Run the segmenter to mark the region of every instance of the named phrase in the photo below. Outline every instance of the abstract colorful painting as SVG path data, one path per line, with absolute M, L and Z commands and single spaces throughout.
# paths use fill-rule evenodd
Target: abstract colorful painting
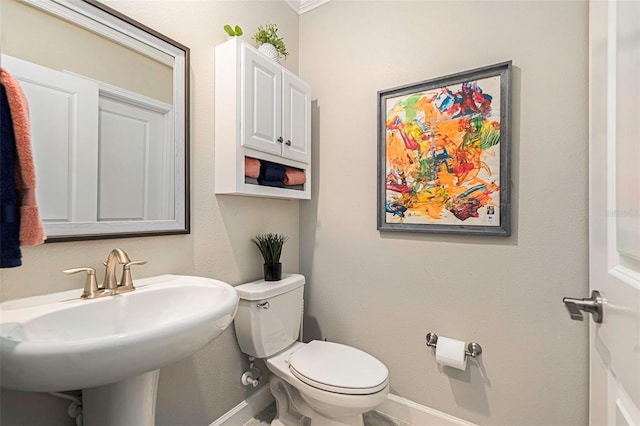
M 510 62 L 499 64 L 428 81 L 379 92 L 379 112 L 378 229 L 386 230 L 469 233 L 499 235 L 510 235 L 509 166 Z

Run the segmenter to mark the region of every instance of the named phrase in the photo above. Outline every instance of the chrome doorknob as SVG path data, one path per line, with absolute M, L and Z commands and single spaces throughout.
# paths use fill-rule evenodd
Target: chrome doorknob
M 600 293 L 596 290 L 592 290 L 590 298 L 578 299 L 566 297 L 563 298 L 563 302 L 569 312 L 571 319 L 581 321 L 583 320 L 583 316 L 582 312 L 586 312 L 591 314 L 595 323 L 602 323 L 603 317 L 603 300 Z

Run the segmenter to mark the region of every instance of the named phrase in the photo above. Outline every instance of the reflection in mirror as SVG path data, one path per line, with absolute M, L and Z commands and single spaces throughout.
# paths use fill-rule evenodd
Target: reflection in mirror
M 29 103 L 32 141 L 38 183 L 37 197 L 48 241 L 58 241 L 183 233 L 189 233 L 188 172 L 188 83 L 189 49 L 93 0 L 1 0 L 2 55 L 0 64 L 19 81 Z

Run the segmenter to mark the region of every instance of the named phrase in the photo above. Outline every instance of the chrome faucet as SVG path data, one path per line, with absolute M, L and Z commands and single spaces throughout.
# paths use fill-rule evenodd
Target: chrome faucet
M 105 263 L 106 268 L 105 275 L 103 283 L 102 288 L 106 290 L 111 290 L 115 292 L 117 288 L 119 283 L 117 281 L 115 276 L 116 262 L 120 264 L 125 265 L 131 262 L 127 254 L 123 250 L 119 248 L 114 248 L 109 254 Z
M 84 291 L 80 297 L 84 299 L 91 299 L 105 296 L 109 296 L 135 290 L 130 268 L 135 265 L 142 265 L 148 262 L 144 260 L 131 261 L 127 254 L 121 248 L 114 248 L 109 254 L 104 264 L 106 268 L 104 281 L 102 285 L 98 286 L 95 275 L 95 269 L 91 268 L 78 268 L 62 271 L 66 274 L 72 274 L 80 272 L 87 272 L 87 276 Z M 115 276 L 117 263 L 122 265 L 122 274 L 120 282 L 117 281 Z

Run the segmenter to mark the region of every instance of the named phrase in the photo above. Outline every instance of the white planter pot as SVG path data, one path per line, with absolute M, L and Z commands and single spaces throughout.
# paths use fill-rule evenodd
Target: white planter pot
M 274 45 L 273 45 L 269 43 L 264 43 L 258 47 L 258 51 L 259 51 L 265 55 L 270 59 L 277 63 L 279 63 L 279 57 L 278 52 Z

